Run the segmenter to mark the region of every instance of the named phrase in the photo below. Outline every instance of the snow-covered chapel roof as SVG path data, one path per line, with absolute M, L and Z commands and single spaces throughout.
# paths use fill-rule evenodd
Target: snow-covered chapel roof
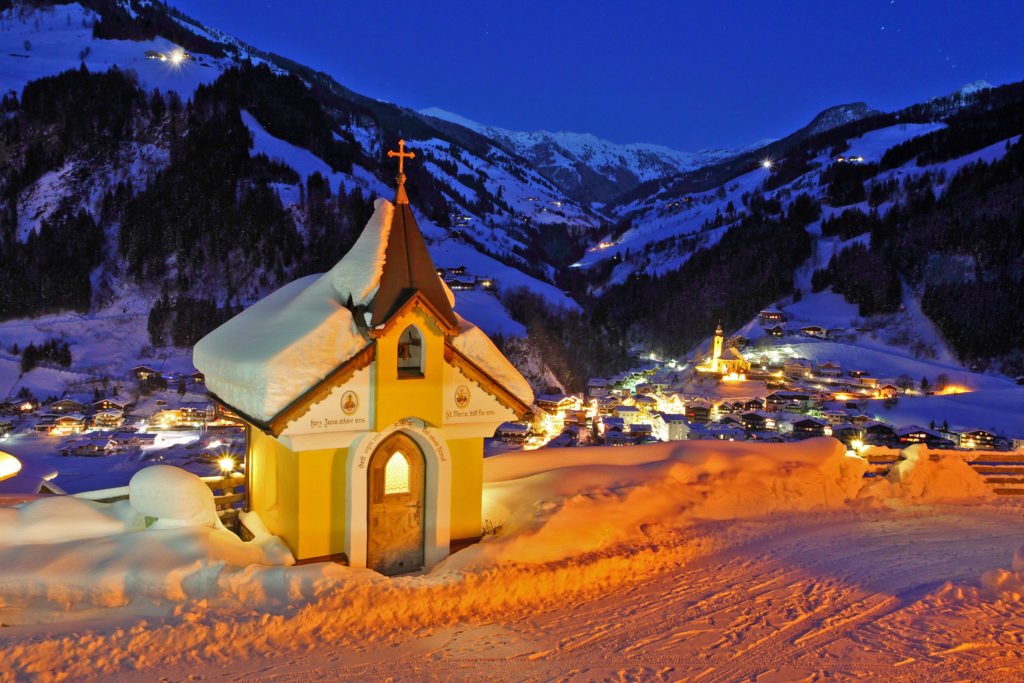
M 374 213 L 350 251 L 328 273 L 308 276 L 287 284 L 235 316 L 200 340 L 194 348 L 193 365 L 205 374 L 207 387 L 221 400 L 250 418 L 267 423 L 365 348 L 374 343 L 370 330 L 385 323 L 417 291 L 441 319 L 439 323 L 452 331 L 448 344 L 526 406 L 532 404 L 533 393 L 525 379 L 479 329 L 453 312 L 454 296 L 437 275 L 421 234 L 407 203 L 395 205 L 384 199 L 376 199 Z

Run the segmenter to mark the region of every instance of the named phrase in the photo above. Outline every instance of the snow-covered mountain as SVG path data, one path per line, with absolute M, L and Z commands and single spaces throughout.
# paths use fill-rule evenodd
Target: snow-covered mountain
M 807 137 L 833 129 L 845 124 L 862 119 L 881 112 L 872 109 L 863 101 L 849 104 L 839 105 L 824 110 L 814 117 L 810 123 L 798 132 L 798 134 Z
M 457 124 L 486 136 L 511 152 L 527 159 L 564 192 L 582 202 L 607 202 L 643 182 L 691 170 L 732 157 L 750 147 L 739 150 L 704 150 L 697 152 L 683 152 L 661 145 L 644 143 L 620 144 L 599 138 L 589 133 L 536 131 L 515 131 L 479 123 L 439 108 L 420 109 L 421 114 Z M 769 141 L 762 141 L 754 147 L 761 147 Z

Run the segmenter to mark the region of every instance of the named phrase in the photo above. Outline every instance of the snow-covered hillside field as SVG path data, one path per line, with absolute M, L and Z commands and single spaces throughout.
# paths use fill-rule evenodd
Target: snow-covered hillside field
M 886 478 L 863 479 L 867 464 L 829 438 L 794 444 L 688 442 L 629 448 L 561 449 L 488 458 L 485 465 L 484 517 L 496 533 L 423 574 L 393 578 L 330 564 L 287 567 L 262 537 L 249 549 L 208 526 L 141 529 L 132 509 L 149 509 L 145 495 L 111 506 L 50 498 L 0 515 L 0 644 L 0 679 L 187 680 L 196 676 L 253 680 L 802 680 L 834 677 L 857 680 L 1010 680 L 1024 663 L 1020 635 L 1024 630 L 1024 548 L 1024 510 L 1019 500 L 993 500 L 986 485 L 957 455 L 932 463 L 923 447 L 912 448 Z

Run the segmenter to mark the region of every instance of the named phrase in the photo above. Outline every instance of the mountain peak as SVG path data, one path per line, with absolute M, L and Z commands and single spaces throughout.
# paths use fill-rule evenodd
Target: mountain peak
M 862 119 L 881 112 L 872 109 L 864 102 L 856 102 L 830 107 L 818 113 L 804 129 L 808 136 L 827 131 L 850 122 Z
M 964 85 L 953 94 L 967 95 L 971 95 L 983 90 L 992 88 L 993 86 L 983 79 L 979 79 Z

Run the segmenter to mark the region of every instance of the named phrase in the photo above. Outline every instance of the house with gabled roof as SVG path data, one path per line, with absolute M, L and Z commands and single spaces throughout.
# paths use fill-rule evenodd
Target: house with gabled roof
M 401 163 L 412 156 L 400 140 L 398 185 L 394 203 L 378 198 L 373 215 L 350 251 L 328 273 L 304 277 L 279 289 L 214 330 L 196 345 L 193 359 L 213 397 L 247 424 L 248 504 L 270 531 L 283 539 L 299 562 L 330 559 L 391 574 L 415 571 L 441 561 L 452 549 L 478 540 L 482 532 L 483 443 L 503 422 L 523 419 L 532 412 L 533 394 L 528 383 L 479 328 L 454 313 L 454 296 L 438 276 L 408 200 Z

